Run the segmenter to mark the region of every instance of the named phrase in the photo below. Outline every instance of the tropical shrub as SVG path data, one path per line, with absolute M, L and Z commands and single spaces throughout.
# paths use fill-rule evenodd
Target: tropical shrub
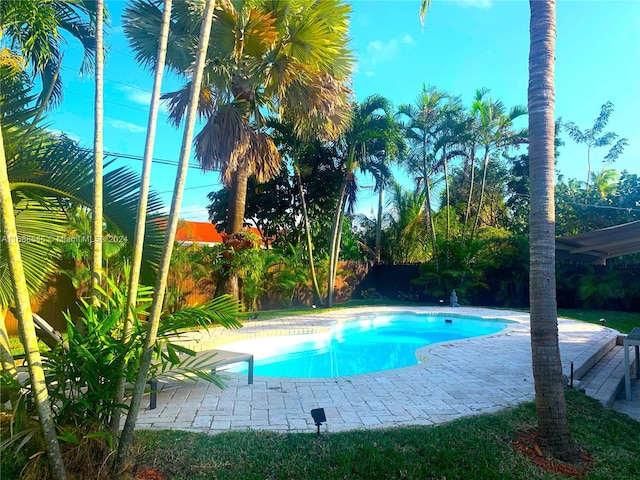
M 108 278 L 108 292 L 101 291 L 103 300 L 97 308 L 82 301 L 80 320 L 67 316 L 68 340 L 42 355 L 51 403 L 66 466 L 70 475 L 76 475 L 80 478 L 110 478 L 108 463 L 117 441 L 110 429 L 110 422 L 117 409 L 127 413 L 128 405 L 115 402 L 120 377 L 130 384 L 135 382 L 147 329 L 146 310 L 151 303 L 152 287 L 140 287 L 138 305 L 130 337 L 122 339 L 122 328 L 126 305 L 126 291 Z M 163 316 L 154 353 L 154 360 L 148 377 L 153 378 L 164 372 L 187 373 L 192 378 L 200 378 L 224 387 L 220 377 L 190 361 L 195 352 L 179 344 L 180 332 L 186 328 L 205 327 L 217 323 L 229 328 L 239 327 L 237 302 L 227 297 L 221 297 L 203 305 L 185 308 Z M 21 393 L 13 411 L 11 434 L 1 445 L 3 452 L 40 441 L 34 397 L 28 378 L 18 384 L 6 375 L 2 375 L 2 388 L 16 389 Z M 20 478 L 31 479 L 49 478 L 46 455 L 33 455 Z

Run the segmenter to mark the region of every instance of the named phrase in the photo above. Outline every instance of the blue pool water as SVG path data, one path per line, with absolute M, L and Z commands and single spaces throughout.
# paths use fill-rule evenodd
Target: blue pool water
M 414 365 L 418 363 L 415 353 L 418 348 L 431 344 L 480 336 L 495 333 L 505 328 L 507 321 L 499 320 L 486 320 L 451 316 L 447 317 L 412 314 L 392 314 L 360 319 L 336 324 L 330 331 L 321 333 L 261 338 L 224 345 L 222 349 L 254 354 L 254 375 L 267 376 L 313 378 L 335 377 L 381 371 Z M 236 366 L 229 370 L 236 372 L 246 372 L 246 367 Z

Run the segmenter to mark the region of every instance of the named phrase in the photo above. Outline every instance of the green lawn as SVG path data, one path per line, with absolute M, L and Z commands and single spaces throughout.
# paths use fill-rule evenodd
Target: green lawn
M 452 480 L 560 479 L 565 477 L 546 472 L 513 448 L 512 442 L 519 434 L 535 427 L 536 419 L 534 404 L 530 402 L 497 413 L 465 418 L 446 424 L 424 427 L 419 426 L 378 430 L 362 430 L 330 434 L 300 433 L 283 434 L 263 431 L 235 431 L 212 436 L 181 431 L 137 431 L 131 454 L 132 469 L 152 468 L 172 480 L 251 480 L 255 479 L 310 480 L 338 479 L 367 480 L 387 479 Z M 637 480 L 640 476 L 640 424 L 624 415 L 602 407 L 598 402 L 578 392 L 567 391 L 570 426 L 574 440 L 592 457 L 585 479 L 602 480 Z M 26 459 L 27 451 L 15 456 L 9 451 L 2 454 L 0 478 L 7 480 L 18 479 L 20 470 Z
M 176 431 L 142 431 L 137 433 L 133 459 L 136 466 L 157 469 L 171 479 L 208 479 L 231 480 L 270 479 L 316 480 L 325 479 L 465 479 L 473 480 L 494 479 L 546 479 L 563 478 L 543 471 L 514 449 L 511 443 L 518 433 L 532 428 L 536 425 L 534 403 L 528 403 L 496 413 L 458 420 L 444 425 L 323 434 L 319 438 L 314 434 L 284 434 L 256 431 L 230 432 L 214 436 Z M 575 439 L 592 457 L 592 466 L 587 478 L 609 480 L 637 480 L 640 476 L 640 424 L 619 413 L 601 407 L 597 401 L 571 390 L 567 395 L 571 429 Z
M 640 327 L 640 313 L 625 312 L 601 310 L 586 310 L 564 309 L 558 309 L 559 316 L 596 324 L 601 324 L 600 319 L 606 319 L 605 325 L 610 328 L 620 331 L 622 333 L 629 333 L 635 327 Z

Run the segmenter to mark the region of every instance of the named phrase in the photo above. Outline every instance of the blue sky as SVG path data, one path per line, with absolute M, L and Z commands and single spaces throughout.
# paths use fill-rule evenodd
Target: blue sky
M 419 1 L 379 1 L 357 0 L 352 3 L 351 46 L 358 60 L 352 87 L 359 101 L 372 94 L 386 95 L 395 105 L 414 101 L 424 83 L 460 96 L 468 106 L 475 90 L 481 87 L 491 88 L 493 98 L 502 100 L 506 106 L 527 105 L 529 5 L 527 0 L 481 0 L 433 1 L 423 29 L 419 21 Z M 605 101 L 612 101 L 615 109 L 607 129 L 629 139 L 629 145 L 613 167 L 640 175 L 640 0 L 600 1 L 559 0 L 557 7 L 556 82 L 556 116 L 574 122 L 582 129 L 591 127 Z M 152 85 L 152 74 L 135 63 L 121 29 L 120 13 L 126 2 L 105 0 L 113 18 L 106 44 L 109 48 L 105 68 L 105 122 L 104 143 L 106 151 L 137 155 L 143 155 L 148 108 Z M 80 49 L 74 42 L 68 42 L 62 74 L 65 84 L 65 102 L 47 118 L 52 129 L 63 131 L 91 149 L 93 133 L 93 78 L 78 76 Z M 205 221 L 206 193 L 219 189 L 219 174 L 192 168 L 189 173 L 180 218 Z M 564 134 L 566 145 L 560 152 L 557 169 L 566 177 L 584 180 L 586 176 L 586 146 L 575 144 Z M 166 116 L 161 114 L 154 157 L 172 162 L 178 159 L 182 133 L 166 123 Z M 176 167 L 154 163 L 151 184 L 169 206 Z M 375 198 L 372 190 L 364 187 L 358 210 L 369 215 Z M 592 154 L 593 170 L 599 170 L 606 149 L 596 149 Z M 117 160 L 113 165 L 141 170 L 141 161 Z M 164 92 L 180 87 L 180 80 L 165 75 Z M 373 185 L 372 179 L 362 178 L 361 186 Z

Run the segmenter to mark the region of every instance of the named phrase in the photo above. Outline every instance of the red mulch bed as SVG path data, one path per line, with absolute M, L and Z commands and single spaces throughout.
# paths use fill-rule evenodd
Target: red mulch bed
M 537 442 L 537 431 L 534 429 L 519 434 L 513 442 L 513 447 L 528 458 L 533 464 L 546 471 L 571 478 L 584 478 L 589 472 L 592 460 L 588 453 L 582 449 L 578 450 L 582 461 L 579 465 L 575 465 L 548 458 L 544 456 Z
M 141 468 L 136 472 L 135 479 L 138 480 L 167 480 L 165 476 L 164 476 L 159 472 L 150 468 Z

